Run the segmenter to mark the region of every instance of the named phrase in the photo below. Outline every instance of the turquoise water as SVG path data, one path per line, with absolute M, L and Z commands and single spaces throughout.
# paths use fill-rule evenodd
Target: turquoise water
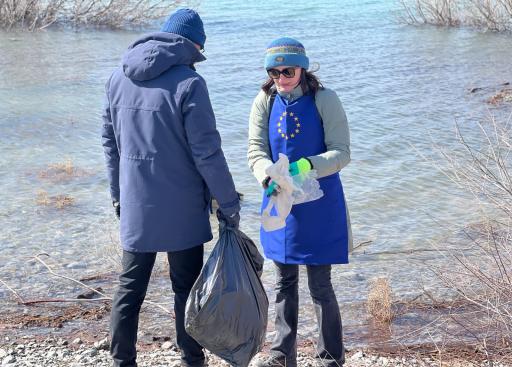
M 510 36 L 457 29 L 405 26 L 396 21 L 394 3 L 386 0 L 365 1 L 279 2 L 204 1 L 199 7 L 207 33 L 206 51 L 207 61 L 198 65 L 198 70 L 207 80 L 226 156 L 238 189 L 244 196 L 241 229 L 257 240 L 260 191 L 246 164 L 247 121 L 252 101 L 265 77 L 262 65 L 265 46 L 272 39 L 286 34 L 303 41 L 312 62 L 320 65 L 319 76 L 326 86 L 335 90 L 343 102 L 350 124 L 353 162 L 342 172 L 356 243 L 372 241 L 353 256 L 351 266 L 337 267 L 333 277 L 341 302 L 364 300 L 368 279 L 381 274 L 389 276 L 397 293 L 413 294 L 416 283 L 424 274 L 412 261 L 437 261 L 436 255 L 372 255 L 368 253 L 415 251 L 431 247 L 428 243 L 441 241 L 456 228 L 479 219 L 473 201 L 464 195 L 425 158 L 435 158 L 434 144 L 449 150 L 457 149 L 453 125 L 456 117 L 471 138 L 476 130 L 476 124 L 487 112 L 484 95 L 467 93 L 472 86 L 488 86 L 491 95 L 497 84 L 511 80 L 512 52 Z M 126 47 L 143 32 L 137 31 L 71 31 L 48 30 L 35 33 L 0 33 L 0 184 L 0 276 L 16 288 L 44 292 L 48 278 L 40 275 L 42 268 L 26 260 L 40 251 L 49 253 L 56 268 L 79 274 L 109 271 L 115 262 L 111 254 L 116 243 L 118 225 L 111 208 L 100 140 L 100 114 L 104 84 Z M 54 181 L 40 174 L 51 165 L 69 160 L 79 172 L 78 177 Z M 67 195 L 75 199 L 72 206 L 61 209 L 36 204 L 40 189 L 50 196 Z M 271 285 L 273 274 L 269 263 L 264 278 Z M 56 285 L 49 293 L 63 291 Z M 0 297 L 8 294 L 0 289 Z

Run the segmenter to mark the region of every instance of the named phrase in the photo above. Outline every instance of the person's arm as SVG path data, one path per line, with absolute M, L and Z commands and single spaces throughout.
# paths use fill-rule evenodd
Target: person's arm
M 249 167 L 260 184 L 263 184 L 267 176 L 265 172 L 266 168 L 273 164 L 270 151 L 268 135 L 268 120 L 269 116 L 268 111 L 268 101 L 269 97 L 261 90 L 253 102 L 249 119 L 248 147 L 248 151 L 247 155 Z
M 185 132 L 192 154 L 196 167 L 206 183 L 213 197 L 218 201 L 220 209 L 224 215 L 229 217 L 239 212 L 240 208 L 239 199 L 223 152 L 221 146 L 221 140 L 220 135 L 216 127 L 216 123 L 214 114 L 209 97 L 207 87 L 205 81 L 199 77 L 195 77 L 191 81 L 186 89 L 181 105 L 183 115 Z
M 324 132 L 324 140 L 326 145 L 327 151 L 321 154 L 307 157 L 311 162 L 313 167 L 317 172 L 319 178 L 327 176 L 338 172 L 350 162 L 350 137 L 348 124 L 345 112 L 341 102 L 336 93 L 332 90 L 328 89 L 317 91 L 316 100 L 316 104 L 323 122 Z
M 120 159 L 119 150 L 115 136 L 111 115 L 110 104 L 108 95 L 109 91 L 109 80 L 105 87 L 106 92 L 102 116 L 103 123 L 102 128 L 102 143 L 106 162 L 108 179 L 109 179 L 111 197 L 113 202 L 119 203 L 120 199 L 119 176 L 119 161 Z

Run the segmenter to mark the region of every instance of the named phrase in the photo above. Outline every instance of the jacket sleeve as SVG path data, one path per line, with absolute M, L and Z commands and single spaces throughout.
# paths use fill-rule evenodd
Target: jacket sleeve
M 111 197 L 113 201 L 120 201 L 119 174 L 119 162 L 120 158 L 118 145 L 115 137 L 112 120 L 109 100 L 108 95 L 109 83 L 108 81 L 105 88 L 106 92 L 102 116 L 103 123 L 102 128 L 102 143 L 106 162 L 108 179 L 109 179 Z
M 319 178 L 327 176 L 338 172 L 350 162 L 350 137 L 348 124 L 346 115 L 340 100 L 334 90 L 324 89 L 317 92 L 316 99 L 317 108 L 322 118 L 324 129 L 324 139 L 327 150 L 326 152 L 318 155 L 308 157 L 312 163 L 314 168 L 317 172 Z
M 267 175 L 265 172 L 266 168 L 273 164 L 269 145 L 268 134 L 268 96 L 261 90 L 253 102 L 249 119 L 248 146 L 248 154 L 247 152 L 248 163 L 251 170 L 259 183 L 262 184 Z
M 215 118 L 209 97 L 207 87 L 205 82 L 200 76 L 192 79 L 187 88 L 182 100 L 182 111 L 183 115 L 185 132 L 187 139 L 196 167 L 206 183 L 213 197 L 218 201 L 220 208 L 224 215 L 230 216 L 240 210 L 239 199 L 223 152 L 221 146 L 221 138 L 216 126 Z

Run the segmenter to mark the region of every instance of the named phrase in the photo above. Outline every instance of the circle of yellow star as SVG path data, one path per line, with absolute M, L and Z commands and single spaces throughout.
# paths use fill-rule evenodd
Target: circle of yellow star
M 281 137 L 287 140 L 295 138 L 300 132 L 300 128 L 301 124 L 299 122 L 299 117 L 293 112 L 289 112 L 285 111 L 281 115 L 277 124 L 278 129 L 277 130 Z M 282 125 L 283 117 L 288 115 L 293 118 L 293 119 L 296 123 L 296 127 L 293 133 L 288 134 L 285 129 L 282 128 Z

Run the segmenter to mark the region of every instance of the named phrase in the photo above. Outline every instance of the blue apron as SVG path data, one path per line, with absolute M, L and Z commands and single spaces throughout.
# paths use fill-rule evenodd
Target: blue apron
M 343 190 L 339 175 L 337 173 L 319 179 L 320 186 L 324 193 L 323 197 L 311 202 L 294 205 L 283 229 L 267 232 L 261 226 L 260 233 L 260 238 L 266 257 L 281 263 L 318 265 L 325 264 L 341 264 L 348 263 L 348 243 L 349 239 L 347 217 Z M 293 162 L 303 157 L 313 156 L 326 152 L 323 126 L 312 95 L 305 95 L 290 103 L 279 95 L 276 96 L 269 119 L 269 140 L 273 163 L 278 160 L 278 153 L 284 153 Z M 262 211 L 267 205 L 269 199 L 263 194 Z M 273 208 L 272 216 L 276 214 Z

